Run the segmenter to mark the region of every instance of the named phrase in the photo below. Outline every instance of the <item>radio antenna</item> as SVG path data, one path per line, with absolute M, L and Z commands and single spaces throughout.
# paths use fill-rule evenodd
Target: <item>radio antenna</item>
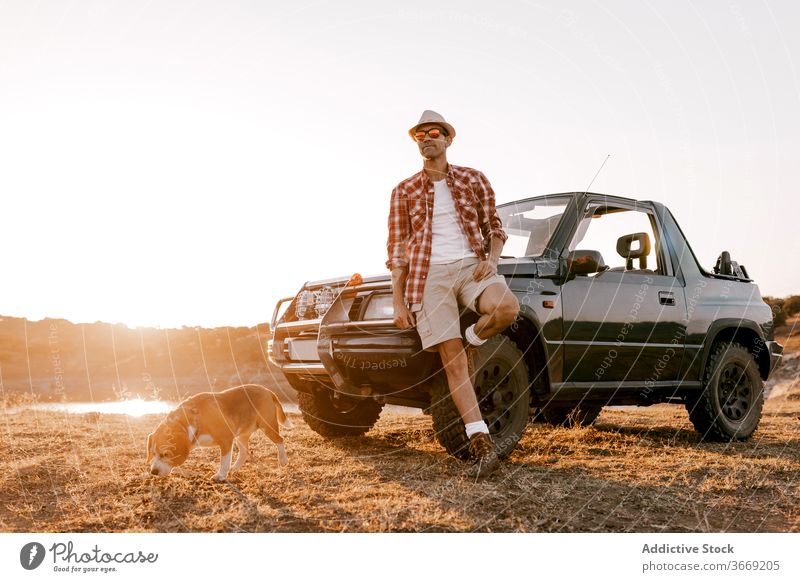
M 587 193 L 593 183 L 603 168 L 610 157 L 609 153 L 594 176 L 585 190 L 584 193 Z

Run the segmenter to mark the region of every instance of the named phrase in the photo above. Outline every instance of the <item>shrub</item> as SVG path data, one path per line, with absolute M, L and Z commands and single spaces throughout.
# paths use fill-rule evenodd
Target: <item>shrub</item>
M 786 312 L 784 308 L 784 299 L 767 296 L 763 297 L 763 300 L 770 306 L 773 316 L 773 326 L 778 327 L 786 324 Z
M 796 314 L 800 313 L 800 295 L 792 295 L 784 299 L 783 309 L 787 317 L 791 317 L 796 315 Z

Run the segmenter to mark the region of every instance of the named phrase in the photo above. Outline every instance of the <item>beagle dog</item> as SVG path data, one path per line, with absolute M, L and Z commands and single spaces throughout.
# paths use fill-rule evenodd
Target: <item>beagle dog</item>
M 214 480 L 225 481 L 230 470 L 238 470 L 248 459 L 248 443 L 251 433 L 260 428 L 277 446 L 279 463 L 285 466 L 288 462 L 279 426 L 291 427 L 291 423 L 287 417 L 276 395 L 265 387 L 252 384 L 247 384 L 216 393 L 208 392 L 198 394 L 187 399 L 168 415 L 147 438 L 147 463 L 150 467 L 150 473 L 157 476 L 166 476 L 176 467 L 184 463 L 194 446 L 218 446 L 221 451 L 221 464 Z M 238 453 L 235 464 L 231 468 L 232 450 L 236 442 Z

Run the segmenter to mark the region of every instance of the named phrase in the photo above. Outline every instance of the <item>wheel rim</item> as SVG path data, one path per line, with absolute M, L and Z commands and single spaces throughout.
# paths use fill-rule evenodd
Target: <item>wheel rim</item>
M 513 426 L 514 420 L 514 407 L 517 396 L 512 378 L 512 371 L 508 365 L 501 361 L 491 360 L 478 371 L 474 385 L 481 413 L 486 422 L 492 434 L 501 434 Z
M 729 420 L 737 422 L 742 420 L 751 409 L 753 390 L 752 382 L 743 365 L 736 363 L 730 363 L 721 370 L 719 378 L 719 399 L 722 412 Z
M 361 403 L 355 400 L 342 397 L 336 398 L 331 394 L 329 397 L 332 409 L 337 413 L 341 415 L 346 415 L 356 410 Z

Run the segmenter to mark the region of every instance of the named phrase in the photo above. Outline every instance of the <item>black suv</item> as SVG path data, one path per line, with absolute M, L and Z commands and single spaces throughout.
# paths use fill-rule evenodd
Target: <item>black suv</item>
M 491 339 L 479 351 L 471 374 L 481 410 L 503 455 L 512 451 L 533 414 L 555 425 L 571 426 L 591 424 L 605 405 L 649 405 L 662 402 L 684 404 L 694 425 L 704 438 L 715 440 L 747 439 L 761 420 L 764 382 L 780 360 L 783 349 L 772 336 L 772 313 L 744 268 L 723 252 L 711 273 L 701 267 L 671 212 L 661 203 L 590 193 L 569 193 L 536 197 L 497 206 L 508 237 L 498 269 L 522 305 L 517 320 L 502 334 Z M 454 456 L 467 457 L 464 426 L 452 401 L 438 354 L 422 350 L 416 329 L 401 330 L 394 326 L 390 274 L 365 278 L 353 277 L 307 282 L 296 296 L 279 300 L 271 322 L 270 357 L 298 392 L 301 411 L 310 427 L 323 436 L 362 435 L 375 423 L 385 403 L 422 408 L 431 415 L 439 442 Z M 462 331 L 478 318 L 468 310 L 461 315 Z

